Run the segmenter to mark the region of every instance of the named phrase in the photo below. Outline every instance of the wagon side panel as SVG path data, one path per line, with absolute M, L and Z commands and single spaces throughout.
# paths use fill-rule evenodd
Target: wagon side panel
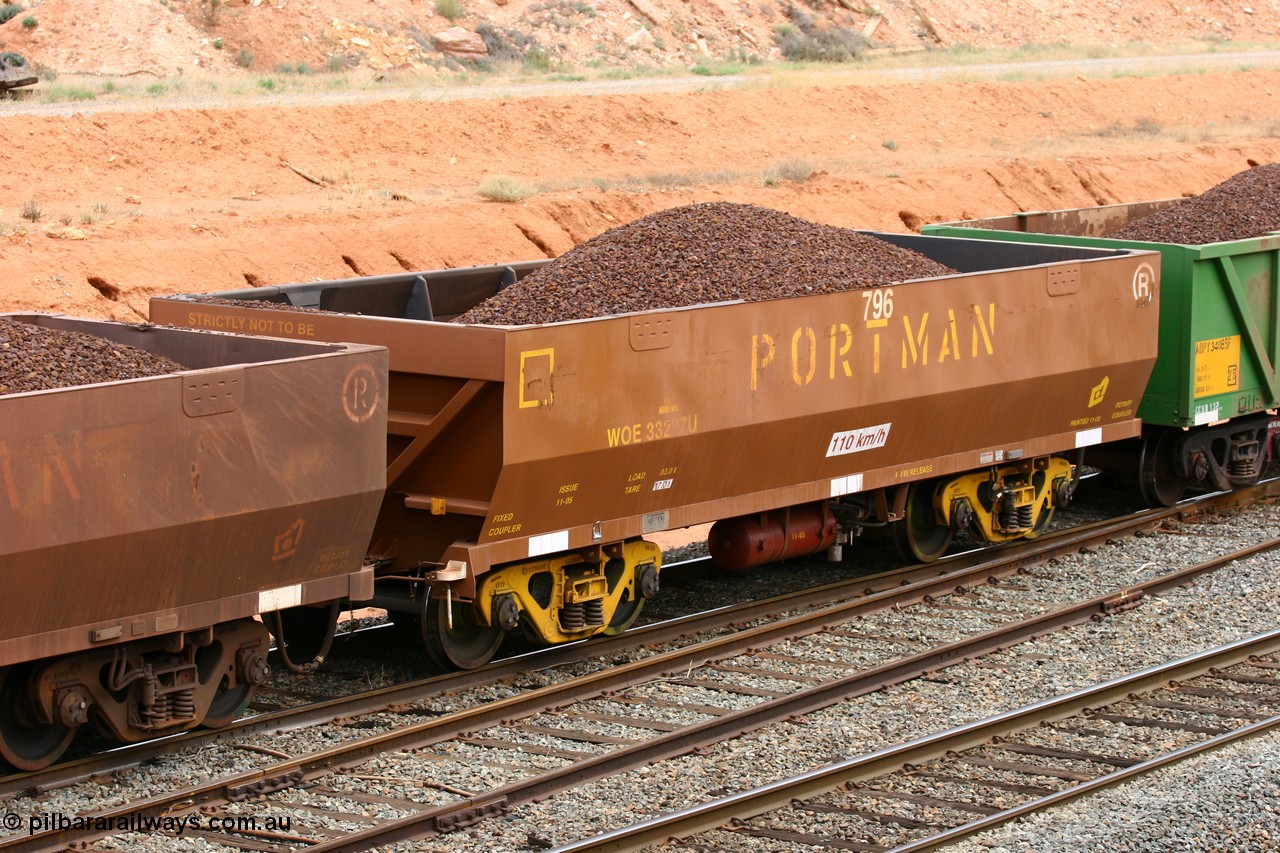
M 384 484 L 383 436 L 386 428 L 385 351 L 375 348 L 238 340 L 229 336 L 32 316 L 31 321 L 107 336 L 202 367 L 171 375 L 0 397 L 5 427 L 0 443 L 1 564 L 8 592 L 0 625 L 0 664 L 204 626 L 283 607 L 370 593 L 371 573 L 363 568 L 365 550 Z

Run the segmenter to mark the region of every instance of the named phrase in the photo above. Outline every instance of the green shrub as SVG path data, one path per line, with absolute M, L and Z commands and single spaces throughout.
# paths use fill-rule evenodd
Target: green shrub
M 21 24 L 24 29 L 32 29 L 38 26 L 38 20 L 33 16 L 27 15 L 29 16 L 24 17 Z
M 488 51 L 487 60 L 493 63 L 521 63 L 527 70 L 542 71 L 549 70 L 553 64 L 550 53 L 542 47 L 535 37 L 517 28 L 501 28 L 489 23 L 480 23 L 475 28 L 475 32 L 482 38 Z
M 786 12 L 792 23 L 774 26 L 774 38 L 782 54 L 786 59 L 797 62 L 846 62 L 858 59 L 869 47 L 869 41 L 859 33 L 837 26 L 822 26 L 805 13 L 793 7 L 789 7 Z
M 816 169 L 810 162 L 801 158 L 794 157 L 785 159 L 777 163 L 774 170 L 780 179 L 798 183 L 803 182 L 812 177 Z
M 553 66 L 553 62 L 550 55 L 546 50 L 539 48 L 531 48 L 526 54 L 523 62 L 523 66 L 526 70 L 535 71 L 549 71 Z
M 19 13 L 23 11 L 22 6 L 18 4 L 5 4 L 0 7 L 0 24 L 4 23 L 16 17 Z
M 236 63 L 239 67 L 248 68 L 253 64 L 254 58 L 254 54 L 246 48 L 241 48 L 237 54 Z
M 743 65 L 735 62 L 721 61 L 713 61 L 709 64 L 699 64 L 690 68 L 690 73 L 701 76 L 730 76 L 742 73 L 745 69 Z
M 435 0 L 434 6 L 437 13 L 448 20 L 452 23 L 456 23 L 457 19 L 461 18 L 464 14 L 464 10 L 462 0 Z
M 91 90 L 83 87 L 73 86 L 58 86 L 48 89 L 44 97 L 51 102 L 76 101 L 87 101 L 96 99 L 96 94 Z
M 538 192 L 537 188 L 511 176 L 503 175 L 494 175 L 484 178 L 478 187 L 477 191 L 482 197 L 499 202 L 512 202 L 519 201 L 534 195 Z

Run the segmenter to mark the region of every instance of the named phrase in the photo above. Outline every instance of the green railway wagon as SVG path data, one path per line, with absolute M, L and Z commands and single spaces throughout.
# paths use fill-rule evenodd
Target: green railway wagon
M 1042 212 L 926 225 L 922 233 L 999 241 L 1160 251 L 1162 257 L 1158 277 L 1147 284 L 1153 293 L 1159 288 L 1159 355 L 1137 413 L 1145 425 L 1137 453 L 1138 478 L 1145 498 L 1151 505 L 1171 505 L 1183 496 L 1187 488 L 1230 489 L 1257 481 L 1265 465 L 1273 430 L 1271 414 L 1280 404 L 1280 233 L 1253 238 L 1198 245 L 1111 239 L 1104 236 L 1180 200 L 1169 200 Z

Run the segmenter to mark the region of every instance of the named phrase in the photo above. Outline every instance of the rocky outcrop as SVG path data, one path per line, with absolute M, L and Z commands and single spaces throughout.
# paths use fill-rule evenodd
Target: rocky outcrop
M 476 60 L 488 56 L 488 48 L 481 36 L 461 27 L 453 27 L 435 34 L 432 38 L 433 45 L 441 52 L 456 59 L 467 60 Z

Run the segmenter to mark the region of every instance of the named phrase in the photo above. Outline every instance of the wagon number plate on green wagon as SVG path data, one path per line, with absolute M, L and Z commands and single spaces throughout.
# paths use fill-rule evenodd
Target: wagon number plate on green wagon
M 1195 353 L 1195 385 L 1194 396 L 1197 398 L 1227 393 L 1238 390 L 1240 381 L 1240 354 L 1241 336 L 1235 335 L 1207 340 L 1197 341 Z

